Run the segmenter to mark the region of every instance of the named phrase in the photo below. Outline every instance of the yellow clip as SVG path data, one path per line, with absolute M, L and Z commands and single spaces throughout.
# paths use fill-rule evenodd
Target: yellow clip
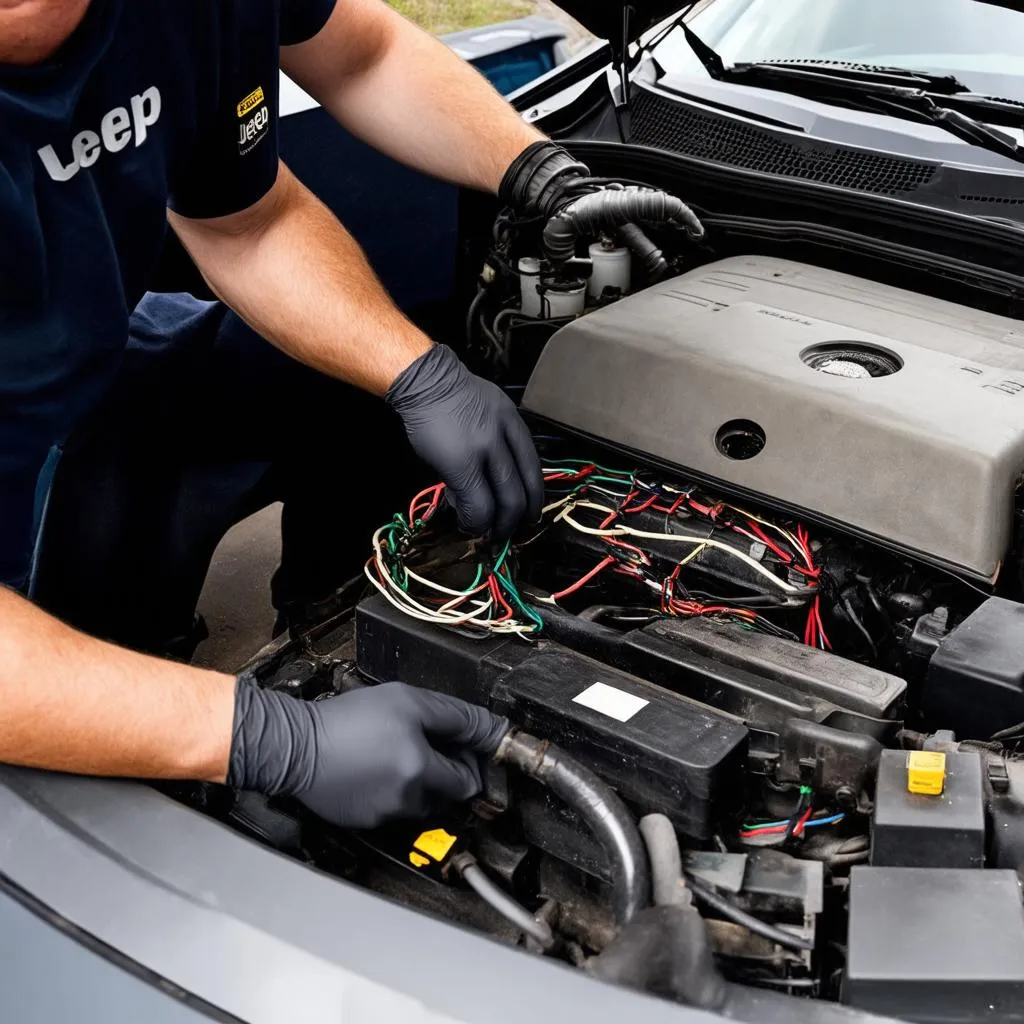
M 424 832 L 414 841 L 413 846 L 418 850 L 426 854 L 434 860 L 439 862 L 443 860 L 457 840 L 456 836 L 451 835 L 443 829 L 437 829 Z
M 419 869 L 430 864 L 430 860 L 426 857 L 419 853 L 412 851 L 409 855 L 409 862 Z
M 907 788 L 910 793 L 926 795 L 940 795 L 943 791 L 945 777 L 946 757 L 943 752 L 923 751 L 910 751 L 907 757 Z

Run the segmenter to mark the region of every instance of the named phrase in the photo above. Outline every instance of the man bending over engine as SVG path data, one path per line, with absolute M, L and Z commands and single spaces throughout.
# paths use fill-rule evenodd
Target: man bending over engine
M 279 609 L 329 594 L 339 558 L 327 544 L 347 487 L 342 470 L 375 465 L 388 438 L 380 398 L 395 412 L 415 452 L 449 485 L 463 529 L 504 540 L 522 515 L 538 516 L 543 483 L 532 441 L 513 404 L 495 386 L 470 374 L 447 346 L 436 345 L 395 308 L 343 226 L 278 160 L 278 63 L 357 137 L 423 172 L 500 195 L 523 214 L 551 213 L 585 169 L 523 122 L 473 69 L 376 0 L 0 0 L 0 583 L 0 760 L 75 772 L 211 780 L 297 797 L 330 821 L 358 827 L 424 812 L 435 798 L 468 799 L 481 785 L 476 755 L 494 751 L 505 723 L 481 708 L 393 683 L 313 704 L 262 691 L 253 682 L 128 651 L 66 626 L 17 593 L 28 594 L 73 625 L 139 649 L 180 653 L 213 548 L 233 521 L 271 499 L 285 498 L 285 553 L 275 592 Z M 169 223 L 222 304 L 149 293 Z M 320 442 L 316 491 L 300 494 L 286 468 L 312 437 Z M 188 496 L 197 477 L 207 484 L 199 501 Z

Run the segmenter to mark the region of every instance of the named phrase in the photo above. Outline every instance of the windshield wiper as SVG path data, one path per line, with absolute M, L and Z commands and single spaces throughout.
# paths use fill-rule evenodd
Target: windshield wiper
M 1024 163 L 1024 148 L 1012 137 L 971 116 L 975 112 L 1000 125 L 1024 129 L 1024 104 L 971 92 L 968 86 L 952 75 L 934 75 L 924 71 L 894 67 L 879 67 L 833 62 L 764 61 L 727 66 L 718 53 L 694 32 L 685 19 L 685 11 L 673 25 L 681 30 L 687 42 L 712 79 L 797 92 L 809 98 L 936 125 L 962 140 Z
M 831 79 L 915 88 L 945 95 L 971 92 L 969 87 L 952 74 L 937 75 L 926 71 L 895 66 L 883 66 L 825 59 L 787 59 L 738 63 L 727 69 L 727 74 L 745 73 L 748 68 L 779 69 L 783 74 L 790 70 L 822 76 L 827 76 Z
M 929 85 L 942 83 L 940 90 L 882 80 L 883 75 L 880 71 L 867 78 L 864 72 L 838 71 L 834 68 L 809 68 L 786 63 L 757 62 L 722 67 L 721 79 L 754 86 L 776 88 L 798 93 L 813 99 L 933 124 L 970 143 L 1024 163 L 1024 148 L 1011 136 L 973 117 L 967 111 L 977 112 L 988 120 L 1006 126 L 1024 129 L 1024 104 L 973 93 L 955 79 L 927 75 L 923 72 L 905 71 L 908 83 L 916 78 Z M 900 69 L 887 69 L 885 76 L 896 79 Z M 943 91 L 952 86 L 963 90 L 954 92 Z

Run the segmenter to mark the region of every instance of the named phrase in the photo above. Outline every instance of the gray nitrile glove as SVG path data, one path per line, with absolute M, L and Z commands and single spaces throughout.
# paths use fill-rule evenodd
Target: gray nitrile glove
M 476 537 L 490 532 L 492 541 L 506 541 L 524 514 L 533 522 L 539 518 L 544 494 L 542 470 L 532 439 L 513 402 L 497 386 L 470 373 L 450 348 L 437 344 L 398 375 L 385 397 L 402 419 L 413 449 L 441 475 L 453 499 L 460 528 Z
M 480 758 L 493 754 L 508 728 L 507 721 L 482 707 L 396 682 L 374 686 L 314 703 L 262 689 L 245 674 L 237 680 L 232 743 L 227 785 L 268 794 L 295 797 L 312 811 L 332 824 L 352 828 L 373 828 L 389 820 L 423 818 L 440 803 L 465 801 L 476 795 L 482 786 Z

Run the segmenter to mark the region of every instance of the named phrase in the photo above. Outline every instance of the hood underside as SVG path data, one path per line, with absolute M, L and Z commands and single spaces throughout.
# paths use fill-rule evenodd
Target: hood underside
M 682 3 L 678 0 L 633 0 L 627 3 L 622 0 L 555 0 L 558 6 L 596 36 L 619 46 L 623 44 L 624 28 L 627 43 L 634 41 L 647 30 L 676 11 L 682 12 L 697 6 L 698 0 Z M 976 0 L 974 2 L 1003 7 L 1012 10 L 1021 10 L 1019 0 Z

